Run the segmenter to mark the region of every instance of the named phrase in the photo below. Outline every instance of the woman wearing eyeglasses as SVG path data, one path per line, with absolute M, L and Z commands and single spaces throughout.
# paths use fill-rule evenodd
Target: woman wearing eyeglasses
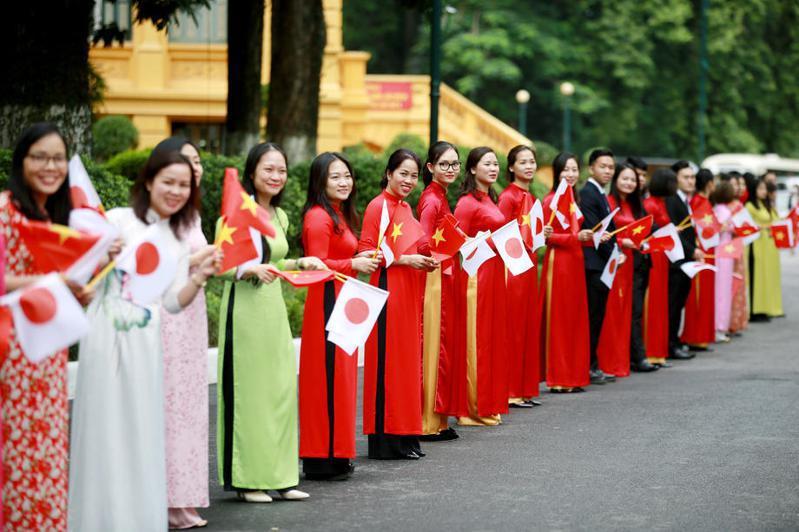
M 7 352 L 0 363 L 0 411 L 6 436 L 2 451 L 5 472 L 2 496 L 4 525 L 9 530 L 67 530 L 68 436 L 67 350 L 63 349 L 36 364 L 26 359 L 12 326 Z M 36 123 L 23 132 L 13 152 L 8 192 L 0 193 L 0 227 L 7 246 L 4 279 L 8 292 L 22 288 L 34 282 L 44 273 L 20 237 L 18 225 L 26 220 L 47 221 L 67 225 L 72 205 L 70 200 L 66 142 L 55 125 L 47 123 Z M 83 304 L 88 302 L 88 296 L 84 296 L 82 287 L 70 284 L 70 288 Z
M 421 439 L 425 441 L 443 441 L 457 439 L 459 435 L 448 425 L 447 416 L 456 414 L 452 397 L 454 365 L 453 332 L 455 310 L 453 304 L 454 276 L 453 259 L 445 261 L 436 269 L 426 275 L 425 287 L 423 325 L 423 433 Z M 450 142 L 440 141 L 430 147 L 426 164 L 423 169 L 423 180 L 426 185 L 417 205 L 417 213 L 427 241 L 431 241 L 445 217 L 452 214 L 447 199 L 448 188 L 458 177 L 460 169 L 459 153 Z

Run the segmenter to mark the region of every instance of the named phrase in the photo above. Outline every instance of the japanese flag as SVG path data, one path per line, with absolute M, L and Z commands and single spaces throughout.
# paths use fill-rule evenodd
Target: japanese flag
M 487 239 L 492 235 L 488 231 L 478 233 L 475 238 L 468 241 L 459 249 L 463 259 L 461 267 L 471 277 L 477 274 L 478 268 L 486 261 L 497 255 L 487 243 Z
M 543 207 L 540 201 L 536 199 L 530 212 L 530 222 L 533 229 L 533 242 L 532 251 L 535 251 L 540 248 L 545 246 L 546 240 L 543 229 L 545 224 L 544 219 Z
M 52 273 L 25 287 L 0 298 L 0 304 L 10 307 L 17 337 L 26 357 L 34 363 L 38 363 L 59 350 L 66 348 L 80 340 L 89 330 L 89 323 L 81 306 L 61 279 L 58 274 Z
M 364 344 L 371 333 L 374 325 L 387 300 L 389 292 L 353 278 L 350 278 L 345 282 L 340 291 L 326 326 L 328 333 L 328 340 L 337 345 L 351 356 L 358 347 Z
M 614 210 L 607 216 L 600 221 L 600 226 L 598 230 L 594 232 L 592 236 L 595 248 L 598 249 L 601 242 L 601 239 L 615 215 L 620 209 L 618 207 Z
M 388 206 L 386 201 L 384 198 L 381 212 L 381 216 L 379 228 L 379 235 L 380 249 L 383 253 L 386 265 L 388 268 L 395 259 L 393 251 L 386 241 L 386 232 L 390 224 L 390 218 L 388 210 Z
M 568 182 L 562 178 L 550 202 L 550 208 L 553 214 L 553 216 L 557 218 L 564 230 L 567 229 L 570 225 L 568 217 L 560 210 L 561 200 L 567 192 L 569 187 Z
M 74 209 L 88 208 L 100 212 L 104 212 L 102 203 L 78 154 L 76 154 L 69 161 L 68 169 L 70 192 L 72 203 Z
M 94 273 L 101 261 L 105 260 L 107 251 L 119 234 L 119 230 L 113 225 L 98 211 L 87 208 L 80 208 L 71 210 L 69 221 L 69 227 L 88 233 L 99 234 L 100 238 L 91 249 L 66 271 L 66 275 L 69 279 L 81 284 L 87 283 Z
M 533 264 L 525 248 L 521 235 L 518 222 L 514 219 L 509 222 L 493 233 L 491 237 L 500 256 L 510 272 L 514 276 L 522 274 L 532 268 Z
M 127 245 L 122 251 L 116 261 L 116 267 L 127 274 L 123 284 L 123 297 L 141 306 L 146 306 L 158 300 L 172 283 L 177 273 L 177 259 L 170 250 L 164 236 L 163 221 L 152 225 L 136 239 Z
M 694 261 L 688 261 L 683 263 L 680 267 L 685 274 L 692 279 L 700 272 L 704 270 L 718 271 L 717 270 L 716 266 L 702 262 Z
M 617 272 L 620 265 L 619 262 L 622 255 L 618 246 L 614 246 L 613 252 L 611 254 L 600 278 L 601 281 L 610 289 L 611 289 Z
M 664 252 L 672 263 L 681 260 L 685 258 L 684 250 L 677 229 L 672 222 L 656 230 L 652 235 L 653 238 L 660 238 L 667 237 L 672 239 L 673 245 L 670 249 L 665 249 Z

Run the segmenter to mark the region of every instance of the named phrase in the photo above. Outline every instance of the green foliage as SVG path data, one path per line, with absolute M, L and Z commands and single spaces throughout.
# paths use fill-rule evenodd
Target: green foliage
M 409 149 L 414 152 L 423 160 L 425 159 L 428 147 L 426 142 L 422 138 L 417 135 L 409 133 L 402 133 L 397 135 L 385 149 L 383 153 L 385 159 L 387 160 L 392 153 L 398 149 L 402 148 Z
M 100 160 L 106 160 L 116 154 L 135 147 L 138 142 L 138 131 L 128 117 L 119 115 L 105 116 L 96 121 L 92 127 L 93 143 L 93 148 L 94 156 Z
M 619 155 L 695 158 L 697 148 L 700 4 L 697 0 L 573 0 L 557 2 L 450 0 L 443 17 L 442 74 L 444 81 L 505 122 L 516 125 L 518 108 L 513 96 L 520 87 L 531 92 L 527 118 L 533 136 L 557 147 L 561 145 L 564 101 L 558 90 L 561 81 L 571 81 L 577 90 L 569 99 L 573 120 L 573 149 L 577 154 L 594 145 L 610 146 Z M 780 0 L 711 0 L 708 15 L 709 80 L 706 125 L 708 154 L 720 152 L 774 152 L 799 158 L 799 87 L 794 78 L 799 66 L 799 3 Z M 348 0 L 344 4 L 345 48 L 372 52 L 368 71 L 391 73 L 429 73 L 429 1 Z M 540 165 L 552 160 L 539 153 Z
M 125 177 L 132 182 L 137 178 L 146 161 L 150 154 L 151 149 L 143 149 L 141 150 L 132 150 L 124 151 L 115 155 L 104 163 L 105 168 L 114 173 Z

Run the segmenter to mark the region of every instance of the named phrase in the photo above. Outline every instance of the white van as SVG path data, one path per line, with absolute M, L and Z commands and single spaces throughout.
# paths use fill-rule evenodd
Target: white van
M 715 154 L 705 159 L 701 166 L 710 170 L 715 174 L 736 171 L 742 173 L 749 172 L 759 177 L 770 171 L 777 175 L 777 210 L 781 215 L 785 215 L 789 208 L 789 198 L 794 186 L 799 183 L 799 159 L 787 159 L 774 154 L 759 155 L 755 154 L 730 154 Z

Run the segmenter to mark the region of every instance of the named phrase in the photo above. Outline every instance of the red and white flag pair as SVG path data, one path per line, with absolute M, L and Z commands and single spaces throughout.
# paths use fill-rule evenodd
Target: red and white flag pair
M 550 208 L 555 218 L 557 218 L 563 229 L 572 228 L 572 232 L 577 232 L 583 217 L 582 213 L 578 206 L 574 197 L 573 189 L 565 179 L 561 179 L 554 195 L 550 203 Z
M 521 213 L 517 220 L 522 238 L 527 248 L 532 252 L 534 252 L 545 245 L 545 239 L 543 228 L 545 224 L 542 203 L 537 199 L 533 200 L 532 195 L 528 193 L 524 195 L 520 211 Z
M 75 343 L 89 332 L 89 322 L 80 304 L 58 274 L 52 273 L 41 278 L 31 285 L 17 290 L 0 298 L 0 305 L 9 307 L 13 320 L 16 336 L 26 357 L 34 363 L 38 363 L 57 351 L 64 349 Z
M 703 249 L 710 250 L 716 247 L 720 241 L 719 233 L 722 227 L 709 204 L 703 203 L 693 210 L 691 214 L 691 218 L 695 226 L 697 236 Z
M 358 347 L 364 345 L 386 303 L 389 293 L 379 288 L 350 277 L 343 285 L 337 297 L 336 302 L 326 325 L 327 339 L 338 346 L 348 354 L 352 355 Z
M 744 245 L 748 245 L 761 237 L 760 228 L 756 223 L 747 209 L 742 206 L 731 218 L 736 236 L 743 238 Z
M 685 253 L 681 241 L 679 237 L 679 233 L 676 227 L 673 223 L 669 223 L 653 233 L 651 238 L 647 243 L 648 245 L 647 252 L 658 251 L 663 251 L 672 263 L 685 259 Z
M 464 243 L 460 250 L 462 258 L 461 267 L 470 277 L 476 275 L 480 267 L 483 263 L 496 255 L 487 242 L 488 238 L 492 236 L 490 231 L 479 232 L 474 238 L 472 238 Z
M 387 203 L 384 199 L 382 207 L 379 234 L 380 250 L 382 251 L 387 268 L 404 253 L 420 240 L 424 234 L 421 226 L 408 209 L 396 209 L 393 217 L 389 215 Z

